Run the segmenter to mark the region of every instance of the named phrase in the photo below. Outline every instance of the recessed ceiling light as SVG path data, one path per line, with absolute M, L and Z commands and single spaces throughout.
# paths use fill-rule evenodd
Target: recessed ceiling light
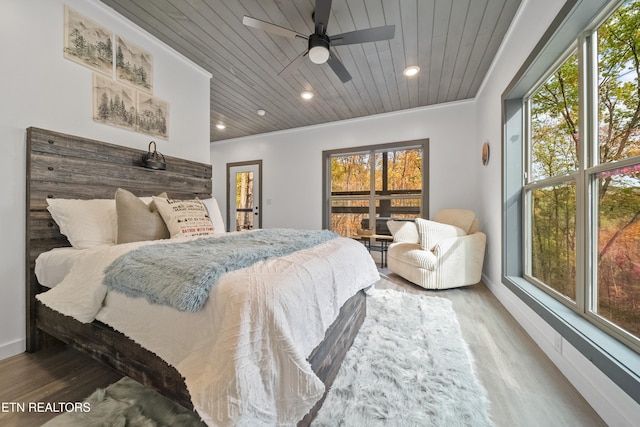
M 420 71 L 420 67 L 418 66 L 408 66 L 403 72 L 403 74 L 408 77 L 415 76 Z
M 306 100 L 309 100 L 313 98 L 313 93 L 306 91 L 301 93 L 301 97 Z
M 264 116 L 266 113 L 267 112 L 263 109 L 259 109 L 258 108 L 257 113 L 260 116 Z
M 217 124 L 216 127 L 217 129 L 222 130 L 226 128 L 227 127 L 223 124 Z

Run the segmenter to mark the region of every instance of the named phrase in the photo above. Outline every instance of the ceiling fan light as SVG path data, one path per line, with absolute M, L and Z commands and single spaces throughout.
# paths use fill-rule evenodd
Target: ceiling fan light
M 309 39 L 308 50 L 308 55 L 311 61 L 316 64 L 322 64 L 326 62 L 329 58 L 330 54 L 329 50 L 330 42 L 328 36 L 324 35 L 316 34 L 312 34 Z
M 315 46 L 310 49 L 308 55 L 311 61 L 316 64 L 322 64 L 326 62 L 329 58 L 329 50 L 322 46 Z

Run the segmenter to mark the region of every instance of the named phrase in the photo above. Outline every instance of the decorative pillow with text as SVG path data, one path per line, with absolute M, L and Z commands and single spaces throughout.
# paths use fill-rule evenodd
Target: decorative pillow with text
M 204 237 L 214 235 L 214 227 L 207 210 L 204 204 L 198 198 L 191 200 L 179 200 L 154 196 L 153 199 L 157 208 L 166 224 L 172 238 L 191 237 Z

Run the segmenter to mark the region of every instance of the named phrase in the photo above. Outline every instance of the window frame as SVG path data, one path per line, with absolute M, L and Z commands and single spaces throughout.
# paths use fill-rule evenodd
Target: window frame
M 331 225 L 331 201 L 337 199 L 344 199 L 342 196 L 331 196 L 331 158 L 338 155 L 359 154 L 374 154 L 379 152 L 418 148 L 422 150 L 422 192 L 420 196 L 421 202 L 419 216 L 424 217 L 429 211 L 428 200 L 429 202 L 429 172 L 428 168 L 429 162 L 429 139 L 419 139 L 417 140 L 412 140 L 381 144 L 352 147 L 330 150 L 324 150 L 322 153 L 322 180 L 323 184 L 322 193 L 322 228 L 329 229 Z M 363 200 L 369 200 L 369 218 L 376 218 L 376 201 L 385 199 L 389 200 L 403 198 L 419 198 L 415 196 L 400 197 L 396 196 L 377 195 L 375 187 L 375 168 L 374 166 L 375 160 L 372 155 L 370 195 L 359 197 L 352 196 L 350 200 L 358 199 Z
M 551 296 L 562 302 L 574 310 L 579 311 L 582 306 L 583 294 L 579 285 L 581 274 L 579 262 L 581 247 L 580 240 L 583 236 L 579 228 L 579 194 L 581 187 L 580 183 L 581 171 L 583 166 L 582 145 L 584 137 L 584 132 L 580 132 L 580 140 L 576 155 L 578 159 L 578 168 L 571 172 L 542 178 L 535 181 L 531 167 L 533 158 L 532 151 L 532 130 L 531 121 L 533 96 L 570 57 L 578 52 L 578 66 L 580 70 L 581 59 L 580 50 L 576 43 L 572 43 L 568 49 L 558 59 L 535 85 L 522 97 L 523 121 L 523 143 L 525 148 L 523 164 L 523 175 L 522 202 L 523 210 L 522 217 L 524 238 L 521 243 L 522 247 L 523 278 L 532 283 Z M 531 213 L 533 209 L 532 193 L 536 190 L 570 183 L 574 183 L 576 190 L 576 269 L 575 288 L 576 292 L 575 301 L 557 291 L 534 276 L 532 272 L 532 253 L 530 245 L 526 243 L 533 241 L 533 219 Z M 579 98 L 582 103 L 582 87 L 579 87 Z M 582 105 L 579 105 L 579 115 L 583 110 Z M 585 123 L 582 116 L 580 114 L 580 123 Z
M 503 141 L 502 164 L 503 170 L 502 193 L 502 283 L 561 335 L 560 340 L 565 339 L 638 403 L 640 403 L 640 372 L 638 366 L 638 348 L 627 342 L 608 328 L 607 321 L 588 311 L 592 306 L 594 295 L 588 292 L 578 295 L 580 286 L 576 286 L 576 305 L 572 307 L 527 277 L 528 257 L 526 241 L 530 241 L 531 233 L 527 209 L 529 205 L 527 190 L 547 186 L 554 180 L 544 180 L 534 183 L 528 182 L 526 166 L 530 160 L 527 141 L 530 135 L 527 97 L 547 79 L 568 56 L 578 50 L 580 72 L 589 76 L 587 81 L 597 80 L 596 65 L 589 58 L 593 57 L 589 50 L 598 49 L 593 33 L 615 9 L 621 5 L 623 1 L 591 0 L 568 0 L 502 95 Z M 581 128 L 589 122 L 590 127 L 580 133 L 579 170 L 574 174 L 576 187 L 576 232 L 583 237 L 596 226 L 592 200 L 581 196 L 593 188 L 595 173 L 635 162 L 629 159 L 605 166 L 594 164 L 598 158 L 592 150 L 586 151 L 585 141 L 598 125 L 598 107 L 587 109 L 586 97 L 599 96 L 586 84 L 580 83 L 580 114 Z M 580 263 L 576 265 L 576 281 L 591 280 L 595 241 L 588 248 L 581 240 L 576 245 L 576 257 Z M 563 175 L 558 181 L 565 181 L 568 175 Z
M 599 164 L 598 67 L 598 47 L 597 32 L 609 15 L 607 12 L 606 17 L 601 17 L 587 30 L 577 37 L 576 42 L 561 56 L 550 72 L 546 74 L 542 81 L 530 90 L 523 99 L 525 135 L 525 180 L 523 188 L 523 216 L 525 236 L 523 243 L 523 252 L 524 278 L 531 282 L 633 349 L 640 352 L 640 337 L 635 337 L 597 313 L 597 270 L 590 266 L 597 265 L 598 238 L 597 221 L 598 217 L 597 194 L 597 173 L 614 170 L 628 165 L 634 165 L 640 163 L 640 155 L 613 162 Z M 536 180 L 532 178 L 532 131 L 531 127 L 532 97 L 549 78 L 575 53 L 577 52 L 579 93 L 579 121 L 581 128 L 577 149 L 578 167 L 575 171 Z M 574 181 L 576 190 L 576 253 L 575 302 L 533 276 L 531 272 L 531 262 L 532 258 L 529 244 L 532 240 L 532 216 L 533 204 L 531 195 L 536 189 L 547 188 Z M 616 2 L 614 8 L 607 8 L 608 12 L 613 12 L 625 2 Z

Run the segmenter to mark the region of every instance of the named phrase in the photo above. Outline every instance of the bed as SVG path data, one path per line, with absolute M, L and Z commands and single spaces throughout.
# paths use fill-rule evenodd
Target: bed
M 70 247 L 68 239 L 63 235 L 47 210 L 47 199 L 110 199 L 118 188 L 123 188 L 141 197 L 155 195 L 165 191 L 171 198 L 190 199 L 196 197 L 203 199 L 211 198 L 211 166 L 196 162 L 167 157 L 167 171 L 158 171 L 143 168 L 141 162 L 143 151 L 36 128 L 28 128 L 27 133 L 27 204 L 26 239 L 27 277 L 26 290 L 27 312 L 27 351 L 36 351 L 54 340 L 59 340 L 87 353 L 96 359 L 156 390 L 187 408 L 195 409 L 185 381 L 180 372 L 153 351 L 143 347 L 124 333 L 98 320 L 84 323 L 50 308 L 38 300 L 37 295 L 49 289 L 38 282 L 35 273 L 35 261 L 38 256 L 55 248 Z M 338 315 L 327 328 L 321 341 L 308 354 L 307 360 L 313 372 L 324 384 L 325 394 L 330 386 L 346 353 L 353 341 L 365 316 L 365 295 L 360 289 L 340 304 Z M 297 425 L 309 425 L 322 403 L 324 395 L 311 408 Z M 378 277 L 376 271 L 371 273 L 371 277 Z M 369 258 L 374 271 L 375 266 Z

